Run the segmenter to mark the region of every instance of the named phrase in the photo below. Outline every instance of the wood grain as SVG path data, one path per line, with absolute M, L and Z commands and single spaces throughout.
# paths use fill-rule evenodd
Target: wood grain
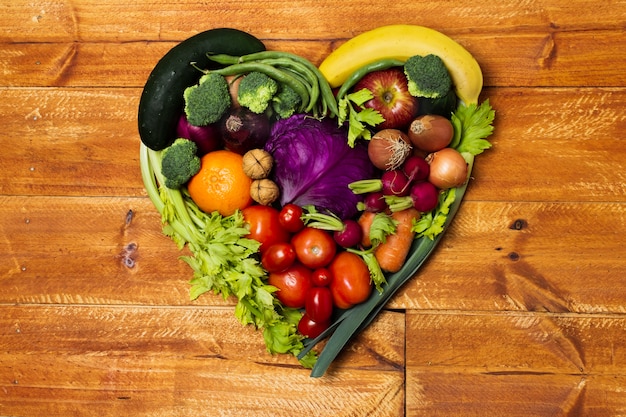
M 0 416 L 297 416 L 595 416 L 626 416 L 626 252 L 623 248 L 626 234 L 626 55 L 623 45 L 626 5 L 623 1 L 514 0 L 355 2 L 307 1 L 167 2 L 163 1 L 79 0 L 17 2 L 0 0 L 0 401 Z M 328 53 L 354 35 L 393 22 L 426 25 L 452 36 L 475 56 L 483 69 L 485 86 L 481 99 L 489 99 L 497 114 L 492 148 L 477 158 L 473 178 L 457 218 L 424 268 L 395 296 L 375 322 L 351 342 L 322 379 L 312 379 L 293 357 L 268 355 L 260 332 L 236 322 L 233 300 L 207 294 L 192 302 L 188 297 L 190 270 L 178 257 L 182 254 L 161 232 L 160 219 L 144 191 L 139 170 L 136 112 L 143 83 L 160 57 L 181 40 L 210 27 L 232 26 L 255 34 L 271 49 L 295 52 L 319 64 Z
M 207 415 L 207 410 L 227 410 L 228 415 L 290 416 L 306 413 L 323 416 L 352 415 L 364 412 L 373 416 L 399 415 L 404 407 L 404 338 L 404 315 L 396 313 L 386 313 L 344 354 L 323 380 L 314 379 L 291 357 L 283 355 L 271 356 L 267 353 L 260 334 L 249 328 L 242 329 L 231 309 L 124 307 L 68 305 L 62 306 L 13 306 L 1 305 L 0 326 L 6 330 L 0 337 L 0 410 L 3 414 L 60 416 L 97 414 L 110 416 L 129 415 Z M 345 389 L 343 396 L 332 396 L 337 388 Z M 320 395 L 328 399 L 322 408 L 319 402 Z
M 487 314 L 483 313 L 459 314 L 407 311 L 407 399 L 409 415 L 505 415 L 509 416 L 578 415 L 611 416 L 626 402 L 624 390 L 624 333 L 626 326 L 625 318 L 608 315 L 564 315 L 520 313 Z

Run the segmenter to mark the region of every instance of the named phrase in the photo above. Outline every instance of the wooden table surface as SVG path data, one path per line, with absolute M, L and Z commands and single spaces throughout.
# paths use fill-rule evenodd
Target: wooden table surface
M 622 0 L 510 0 L 365 2 L 361 1 L 170 1 L 74 0 L 30 1 L 0 0 L 0 391 L 0 416 L 626 416 L 626 156 L 626 2 Z M 243 29 L 262 39 L 268 48 L 295 52 L 318 64 L 335 47 L 360 32 L 391 23 L 419 24 L 441 30 L 462 44 L 480 61 L 486 82 L 481 99 L 489 98 L 497 114 L 492 149 L 477 158 L 473 180 L 455 222 L 423 270 L 398 293 L 374 324 L 349 345 L 323 378 L 313 378 L 290 356 L 269 356 L 259 332 L 241 326 L 234 316 L 234 303 L 209 294 L 191 302 L 188 295 L 190 272 L 173 242 L 161 234 L 160 217 L 145 194 L 140 175 L 136 113 L 142 86 L 157 60 L 178 42 L 204 29 L 227 26 Z

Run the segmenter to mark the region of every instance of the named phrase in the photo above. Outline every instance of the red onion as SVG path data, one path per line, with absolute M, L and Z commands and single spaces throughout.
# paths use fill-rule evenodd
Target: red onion
M 178 138 L 184 138 L 195 142 L 198 148 L 198 156 L 201 156 L 207 153 L 218 149 L 222 147 L 222 141 L 220 135 L 218 126 L 214 124 L 203 126 L 194 126 L 189 123 L 184 113 L 180 115 L 176 133 Z

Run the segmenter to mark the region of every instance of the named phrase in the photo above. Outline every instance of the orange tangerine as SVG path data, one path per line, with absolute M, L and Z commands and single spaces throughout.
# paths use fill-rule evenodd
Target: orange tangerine
M 242 165 L 242 155 L 226 150 L 217 150 L 205 154 L 201 159 L 201 170 L 191 178 L 187 186 L 191 198 L 200 209 L 207 213 L 217 211 L 223 216 L 231 215 L 238 209 L 243 209 L 251 204 L 250 189 L 252 180 L 244 173 Z

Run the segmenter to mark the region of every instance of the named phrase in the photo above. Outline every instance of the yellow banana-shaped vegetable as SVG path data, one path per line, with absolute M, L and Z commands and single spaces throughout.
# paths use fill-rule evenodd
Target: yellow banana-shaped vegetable
M 355 71 L 361 67 L 375 61 L 388 58 L 405 61 L 412 56 L 433 54 L 439 56 L 446 65 L 456 89 L 457 96 L 466 104 L 477 103 L 483 84 L 482 72 L 479 65 L 472 55 L 461 45 L 443 33 L 426 27 L 413 25 L 387 25 L 357 35 L 340 46 L 335 50 L 320 64 L 319 69 L 332 87 L 338 87 Z

